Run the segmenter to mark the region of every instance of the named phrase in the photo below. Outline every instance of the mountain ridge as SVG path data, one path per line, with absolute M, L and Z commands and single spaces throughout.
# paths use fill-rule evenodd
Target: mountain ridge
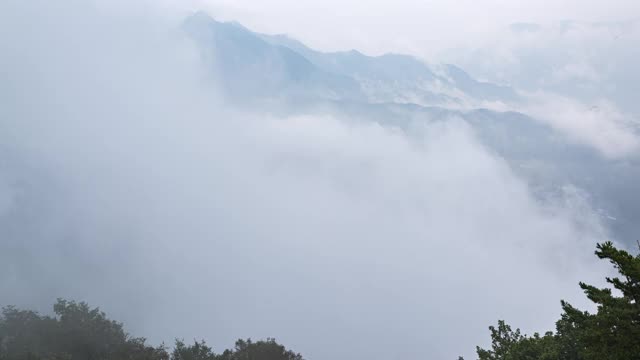
M 249 84 L 241 85 L 246 75 L 251 73 L 251 80 L 262 84 L 263 93 L 286 93 L 291 95 L 291 91 L 327 99 L 359 100 L 376 103 L 385 102 L 415 103 L 419 105 L 460 106 L 470 102 L 493 101 L 513 102 L 518 100 L 516 92 L 509 87 L 476 80 L 462 69 L 454 65 L 446 64 L 432 68 L 426 63 L 410 55 L 390 53 L 377 56 L 369 56 L 355 50 L 332 52 L 322 52 L 311 48 L 296 39 L 284 34 L 269 35 L 257 33 L 236 22 L 220 22 L 202 12 L 197 12 L 185 20 L 184 28 L 200 45 L 217 52 L 219 70 L 224 74 L 233 73 L 235 85 L 240 85 L 237 89 L 231 88 L 236 93 L 251 94 L 253 90 Z M 245 56 L 229 58 L 229 54 L 242 54 Z M 257 63 L 267 58 L 267 65 Z M 289 87 L 292 83 L 299 86 Z M 234 39 L 231 44 L 227 39 Z

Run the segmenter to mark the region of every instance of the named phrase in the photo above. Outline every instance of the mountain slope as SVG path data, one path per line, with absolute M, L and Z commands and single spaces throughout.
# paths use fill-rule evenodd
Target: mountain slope
M 238 24 L 217 22 L 204 13 L 198 13 L 185 21 L 185 30 L 197 41 L 231 99 L 251 100 L 251 109 L 284 115 L 313 113 L 348 117 L 357 121 L 373 121 L 385 126 L 402 129 L 409 135 L 423 123 L 459 119 L 467 123 L 486 146 L 508 162 L 512 169 L 529 183 L 542 201 L 576 201 L 592 207 L 600 214 L 601 220 L 616 238 L 631 242 L 640 230 L 640 207 L 640 181 L 640 163 L 634 158 L 616 160 L 605 157 L 592 147 L 575 143 L 545 123 L 522 113 L 511 111 L 502 112 L 486 109 L 489 103 L 511 104 L 505 108 L 518 108 L 523 100 L 513 88 L 476 80 L 461 68 L 450 64 L 431 66 L 411 56 L 392 54 L 371 57 L 354 50 L 343 52 L 323 52 L 311 49 L 300 42 L 285 35 L 268 35 L 255 33 Z
M 298 41 L 287 36 L 281 35 L 260 35 L 263 39 L 275 45 L 284 46 L 299 53 L 321 68 L 331 72 L 349 76 L 357 80 L 370 100 L 374 102 L 391 102 L 414 103 L 425 105 L 460 106 L 468 98 L 479 100 L 502 101 L 516 101 L 518 97 L 513 89 L 486 82 L 477 81 L 461 69 L 452 65 L 447 65 L 433 69 L 425 63 L 411 56 L 398 54 L 386 54 L 379 56 L 367 56 L 355 50 L 343 52 L 322 52 L 311 49 Z
M 361 99 L 362 95 L 356 82 L 347 77 L 327 72 L 319 68 L 302 56 L 289 48 L 268 43 L 252 32 L 236 23 L 224 23 L 215 21 L 203 13 L 198 13 L 185 20 L 184 28 L 201 47 L 205 56 L 220 77 L 223 87 L 231 96 L 252 97 L 272 96 L 276 95 L 284 97 L 298 96 L 303 97 Z
M 340 52 L 322 52 L 311 49 L 300 42 L 285 35 L 268 35 L 255 33 L 236 23 L 219 22 L 199 11 L 184 22 L 184 29 L 197 41 L 206 57 L 219 75 L 226 91 L 234 97 L 244 97 L 317 98 L 339 100 L 358 100 L 377 103 L 382 102 L 414 103 L 427 106 L 434 105 L 450 107 L 475 106 L 483 101 L 495 101 L 510 102 L 518 100 L 515 92 L 510 88 L 476 80 L 461 69 L 451 65 L 433 68 L 412 56 L 395 54 L 387 54 L 379 56 L 368 56 L 355 50 Z

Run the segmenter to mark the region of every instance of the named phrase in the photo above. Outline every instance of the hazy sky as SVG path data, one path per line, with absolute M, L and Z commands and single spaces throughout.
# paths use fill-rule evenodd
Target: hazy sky
M 567 185 L 557 198 L 541 203 L 501 157 L 486 149 L 462 120 L 454 118 L 445 123 L 425 125 L 408 134 L 374 123 L 357 123 L 348 117 L 313 114 L 287 117 L 230 109 L 202 79 L 209 78 L 193 47 L 164 15 L 185 7 L 171 2 L 162 8 L 143 3 L 70 0 L 66 2 L 8 0 L 0 3 L 0 67 L 4 70 L 0 93 L 0 306 L 9 303 L 46 309 L 57 296 L 87 300 L 125 322 L 134 334 L 170 342 L 173 337 L 205 338 L 219 351 L 239 337 L 275 337 L 311 360 L 410 359 L 470 357 L 475 345 L 488 342 L 487 326 L 503 318 L 527 331 L 551 329 L 560 312 L 559 299 L 569 299 L 581 306 L 585 302 L 576 282 L 592 281 L 603 273 L 592 255 L 594 244 L 608 235 L 581 193 Z M 460 2 L 454 7 L 443 2 L 342 2 L 207 2 L 212 14 L 219 12 L 261 30 L 292 33 L 323 48 L 356 47 L 371 51 L 443 48 L 446 42 L 484 35 L 484 27 L 520 20 L 551 20 L 569 17 L 618 18 L 639 9 L 637 3 L 563 2 Z M 606 144 L 628 139 L 615 135 Z
M 327 50 L 356 48 L 368 53 L 401 52 L 429 58 L 451 47 L 474 46 L 490 39 L 500 32 L 508 25 L 515 22 L 546 22 L 564 20 L 599 21 L 614 21 L 640 17 L 640 2 L 633 0 L 614 0 L 610 1 L 588 0 L 543 1 L 539 0 L 459 0 L 455 1 L 439 0 L 408 0 L 386 1 L 381 0 L 359 1 L 313 0 L 299 1 L 291 0 L 258 1 L 252 0 L 191 0 L 194 4 L 189 6 L 208 9 L 212 15 L 225 19 L 237 20 L 257 30 L 272 33 L 285 33 L 293 35 L 315 47 Z

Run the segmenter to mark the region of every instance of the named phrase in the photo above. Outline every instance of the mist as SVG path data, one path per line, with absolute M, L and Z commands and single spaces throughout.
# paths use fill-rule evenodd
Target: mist
M 517 175 L 503 158 L 480 142 L 471 127 L 461 118 L 419 123 L 407 130 L 372 122 L 357 121 L 343 114 L 309 113 L 289 117 L 230 105 L 219 94 L 216 80 L 194 44 L 179 28 L 183 13 L 148 2 L 65 1 L 6 1 L 0 5 L 0 259 L 0 304 L 27 306 L 45 312 L 57 296 L 90 302 L 154 342 L 203 337 L 220 349 L 239 337 L 274 337 L 312 359 L 450 358 L 473 353 L 475 344 L 486 344 L 484 329 L 502 317 L 530 332 L 547 330 L 560 313 L 559 298 L 585 306 L 577 281 L 594 281 L 603 270 L 592 259 L 594 244 L 609 237 L 586 197 L 568 185 L 558 198 L 541 199 L 533 195 L 527 180 Z M 620 137 L 602 140 L 604 149 Z M 635 137 L 624 146 L 636 149 Z
M 454 7 L 449 1 L 439 0 L 418 1 L 414 0 L 401 0 L 394 2 L 374 0 L 366 2 L 345 2 L 330 0 L 308 0 L 303 3 L 291 0 L 274 0 L 267 2 L 259 2 L 248 0 L 191 0 L 179 2 L 183 9 L 204 9 L 221 18 L 240 21 L 262 32 L 273 33 L 286 33 L 323 50 L 348 50 L 355 48 L 369 54 L 398 53 L 408 53 L 430 61 L 452 49 L 467 50 L 489 44 L 506 45 L 503 41 L 509 38 L 508 27 L 513 23 L 536 23 L 563 22 L 569 20 L 600 22 L 626 20 L 639 17 L 640 5 L 634 0 L 613 0 L 607 3 L 595 0 L 566 0 L 558 2 L 527 0 L 512 2 L 496 0 L 459 0 Z M 485 65 L 485 61 L 495 62 L 513 60 L 509 52 L 497 52 L 476 60 L 476 66 Z M 528 39 L 517 39 L 518 43 L 509 42 L 506 49 L 501 45 L 500 50 L 514 50 L 529 45 Z M 490 75 L 504 69 L 492 67 L 493 73 L 486 72 L 482 75 Z M 543 47 L 550 45 L 543 42 L 546 38 L 538 44 Z

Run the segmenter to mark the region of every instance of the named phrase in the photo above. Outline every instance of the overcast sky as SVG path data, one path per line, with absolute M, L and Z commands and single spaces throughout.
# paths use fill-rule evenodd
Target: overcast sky
M 388 1 L 380 0 L 358 1 L 320 0 L 280 0 L 266 1 L 244 0 L 191 0 L 191 4 L 182 7 L 205 8 L 215 17 L 239 21 L 254 29 L 265 32 L 290 34 L 320 49 L 328 50 L 356 48 L 368 53 L 399 52 L 410 53 L 423 57 L 431 57 L 450 47 L 469 46 L 488 40 L 509 24 L 516 22 L 546 22 L 564 20 L 597 21 L 614 21 L 640 17 L 640 2 L 633 0 L 614 0 L 610 1 L 582 0 L 545 1 L 537 0 L 459 0 L 455 1 L 439 0 L 406 0 Z

